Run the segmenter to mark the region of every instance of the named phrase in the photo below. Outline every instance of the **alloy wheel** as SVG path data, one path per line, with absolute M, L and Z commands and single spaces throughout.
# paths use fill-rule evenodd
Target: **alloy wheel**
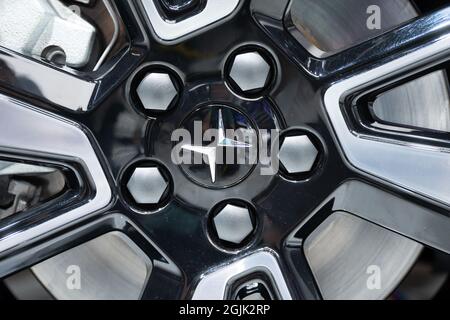
M 29 56 L 15 48 L 0 47 L 0 157 L 0 210 L 11 205 L 13 195 L 25 202 L 25 194 L 12 194 L 11 180 L 32 183 L 37 173 L 57 172 L 64 176 L 63 186 L 34 201 L 29 200 L 13 213 L 0 218 L 0 275 L 17 298 L 100 299 L 385 299 L 398 292 L 399 285 L 425 250 L 449 255 L 450 156 L 449 150 L 450 107 L 448 77 L 450 38 L 450 6 L 431 8 L 405 0 L 393 1 L 288 1 L 238 0 L 222 1 L 103 1 L 85 7 L 76 0 L 63 3 L 80 5 L 83 14 L 103 3 L 103 13 L 113 12 L 105 40 L 92 47 L 98 58 L 77 69 L 68 50 L 56 51 L 66 59 L 53 61 L 46 48 L 44 57 Z M 179 164 L 173 160 L 173 133 L 180 128 L 194 135 L 197 121 L 201 123 L 200 133 L 216 128 L 220 135 L 214 139 L 181 145 L 199 163 Z M 279 171 L 264 175 L 264 163 L 219 163 L 216 152 L 246 151 L 253 145 L 266 150 L 270 159 L 279 161 Z M 226 128 L 245 131 L 271 130 L 279 135 L 252 141 L 226 136 Z M 376 3 L 382 12 L 382 29 L 367 30 L 367 8 Z M 21 163 L 29 167 L 25 173 L 3 170 L 1 163 Z M 382 278 L 381 287 L 371 283 L 374 274 Z M 279 144 L 279 150 L 270 148 L 274 142 Z M 356 17 L 349 28 L 349 16 Z M 0 0 L 0 9 L 9 4 Z

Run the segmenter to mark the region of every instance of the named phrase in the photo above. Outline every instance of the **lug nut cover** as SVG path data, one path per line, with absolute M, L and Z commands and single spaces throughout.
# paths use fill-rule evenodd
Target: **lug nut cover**
M 129 180 L 127 186 L 129 192 L 137 204 L 144 205 L 154 205 L 160 203 L 162 200 L 163 196 L 169 185 L 169 183 L 164 177 L 161 172 L 159 168 L 155 167 L 137 167 L 134 171 Z
M 231 204 L 227 204 L 219 210 L 217 212 L 212 219 L 217 236 L 218 239 L 234 246 L 238 246 L 243 245 L 246 239 L 252 234 L 255 229 L 255 225 L 252 211 L 248 206 Z
M 137 87 L 137 94 L 144 108 L 149 111 L 165 111 L 169 109 L 178 95 L 178 91 L 170 75 L 162 72 L 153 72 L 146 75 Z
M 239 88 L 241 91 L 245 92 L 260 91 L 266 88 L 269 81 L 271 70 L 271 66 L 263 57 L 260 53 L 256 51 L 241 53 L 235 56 L 231 67 L 229 76 Z
M 285 138 L 282 144 L 279 152 L 278 157 L 281 163 L 289 174 L 293 174 L 306 173 L 312 170 L 317 158 L 319 153 L 317 149 L 307 135 L 297 135 L 295 136 L 289 136 Z

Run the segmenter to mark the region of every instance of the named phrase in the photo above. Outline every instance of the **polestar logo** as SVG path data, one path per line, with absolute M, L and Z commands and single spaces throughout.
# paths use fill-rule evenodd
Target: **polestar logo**
M 207 105 L 194 110 L 183 120 L 179 128 L 172 132 L 171 140 L 174 144 L 171 153 L 172 163 L 178 166 L 189 179 L 202 186 L 216 189 L 221 188 L 227 188 L 239 183 L 248 177 L 254 169 L 259 166 L 259 171 L 261 175 L 273 176 L 278 170 L 278 129 L 257 129 L 256 125 L 248 116 L 238 109 L 230 106 L 222 105 Z M 263 122 L 268 120 L 263 118 Z
M 226 136 L 226 132 L 222 113 L 222 109 L 219 109 L 218 114 L 218 125 L 217 140 L 213 142 L 208 146 L 188 145 L 183 145 L 181 149 L 190 151 L 204 155 L 206 157 L 207 163 L 209 166 L 212 184 L 216 182 L 216 176 L 217 156 L 218 148 L 250 148 L 253 146 L 247 143 L 227 138 Z

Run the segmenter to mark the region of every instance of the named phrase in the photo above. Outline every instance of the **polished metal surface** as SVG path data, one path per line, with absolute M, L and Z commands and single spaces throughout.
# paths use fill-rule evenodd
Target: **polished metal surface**
M 158 73 L 154 72 L 147 75 L 138 86 L 137 91 L 139 97 L 143 105 L 146 110 L 155 110 L 164 111 L 168 109 L 172 102 L 178 94 L 177 90 L 170 76 L 166 73 Z
M 0 117 L 0 149 L 4 152 L 11 150 L 28 154 L 33 153 L 53 157 L 63 157 L 70 158 L 82 165 L 93 184 L 96 192 L 92 199 L 88 202 L 63 214 L 51 217 L 47 221 L 24 230 L 17 230 L 12 234 L 0 240 L 0 253 L 19 245 L 27 244 L 45 234 L 47 235 L 76 220 L 104 208 L 110 203 L 112 194 L 109 184 L 102 167 L 92 146 L 91 140 L 78 125 L 58 116 L 37 109 L 16 100 L 0 95 L 0 106 L 2 110 L 2 117 Z
M 409 239 L 357 217 L 343 212 L 335 212 L 327 219 L 305 240 L 304 251 L 310 267 L 316 280 L 323 298 L 327 300 L 370 300 L 385 299 L 396 287 L 413 265 L 422 249 L 421 245 Z M 375 282 L 379 279 L 379 285 Z
M 64 5 L 58 0 L 37 0 L 33 1 L 23 0 L 7 1 L 9 0 L 2 0 L 0 3 L 0 45 L 23 54 L 33 57 L 42 57 L 43 52 L 50 47 L 58 47 L 62 49 L 65 55 L 67 65 L 76 68 L 84 66 L 89 62 L 95 39 L 96 33 L 95 27 L 90 24 Z
M 139 299 L 153 268 L 152 263 L 145 253 L 125 235 L 120 232 L 111 232 L 60 254 L 33 266 L 31 270 L 39 280 L 56 299 L 61 300 L 134 300 Z
M 342 77 L 343 72 L 356 70 L 369 64 L 373 64 L 385 58 L 387 53 L 396 53 L 409 51 L 421 44 L 429 43 L 448 33 L 448 19 L 450 8 L 445 6 L 431 13 L 420 16 L 383 33 L 376 37 L 350 47 L 340 54 L 335 54 L 318 57 L 307 50 L 308 45 L 302 45 L 300 41 L 287 32 L 286 27 L 292 32 L 299 32 L 297 28 L 292 27 L 288 13 L 283 20 L 282 13 L 287 11 L 290 1 L 282 0 L 275 2 L 270 6 L 264 7 L 266 0 L 253 0 L 251 4 L 253 15 L 261 27 L 291 59 L 308 74 L 318 79 L 324 79 L 331 76 Z M 353 10 L 349 9 L 348 14 Z
M 203 10 L 200 12 L 186 19 L 177 22 L 171 21 L 167 21 L 159 12 L 153 0 L 141 0 L 150 23 L 156 35 L 160 40 L 167 41 L 174 41 L 188 35 L 193 35 L 193 33 L 224 19 L 231 15 L 239 5 L 240 0 L 208 0 Z
M 55 245 L 59 250 L 44 259 L 40 256 L 40 260 L 37 265 L 9 276 L 4 279 L 8 287 L 12 289 L 16 299 L 79 299 L 83 300 L 92 299 L 167 299 L 171 297 L 166 295 L 177 289 L 180 284 L 181 271 L 168 255 L 164 252 L 133 223 L 124 215 L 117 213 L 113 213 L 101 217 L 81 226 L 74 232 L 63 233 L 57 236 L 50 246 Z M 29 253 L 34 256 L 39 255 L 37 248 L 32 248 Z M 86 232 L 90 234 L 85 238 L 85 242 L 81 242 L 80 235 Z M 65 251 L 58 251 L 63 247 Z
M 286 300 L 291 300 L 292 298 L 284 277 L 279 265 L 275 254 L 270 249 L 257 251 L 245 257 L 241 257 L 234 262 L 207 273 L 202 276 L 194 291 L 192 300 L 221 300 L 226 298 L 227 292 L 234 281 L 243 276 L 256 272 L 263 272 L 271 279 L 274 288 L 281 299 Z
M 38 281 L 33 273 L 30 269 L 26 269 L 11 276 L 2 280 L 17 300 L 52 300 L 53 298 L 42 284 Z
M 411 143 L 395 141 L 355 134 L 349 129 L 340 107 L 340 102 L 345 94 L 362 86 L 367 86 L 384 78 L 427 62 L 430 57 L 435 58 L 448 52 L 450 45 L 450 36 L 448 35 L 435 42 L 383 65 L 337 83 L 327 90 L 324 97 L 325 106 L 339 141 L 349 162 L 356 167 L 368 173 L 410 190 L 440 201 L 450 205 L 450 185 L 448 181 L 450 177 L 450 154 L 444 149 Z
M 0 77 L 0 85 L 27 93 L 29 95 L 42 98 L 61 107 L 76 111 L 87 111 L 92 97 L 96 89 L 96 83 L 78 78 L 54 68 L 49 68 L 48 64 L 37 63 L 35 60 L 22 58 L 24 56 L 15 55 L 13 51 L 0 49 L 0 63 L 2 66 L 2 77 Z
M 329 55 L 336 52 L 358 44 L 364 41 L 377 36 L 390 29 L 416 17 L 417 13 L 413 4 L 408 0 L 395 0 L 391 1 L 377 0 L 292 0 L 287 18 L 291 25 L 290 30 L 300 43 L 313 54 L 320 57 Z M 374 13 L 377 7 L 380 11 L 380 23 L 379 28 L 369 28 L 367 24 L 371 17 Z
M 190 138 L 183 138 L 178 145 L 183 159 L 176 160 L 182 162 L 181 167 L 186 174 L 196 183 L 213 188 L 226 188 L 241 182 L 249 175 L 256 161 L 258 146 L 258 138 L 252 123 L 248 117 L 237 109 L 224 105 L 211 105 L 197 109 L 183 121 L 182 128 L 189 131 Z
M 392 89 L 379 95 L 373 103 L 372 110 L 376 120 L 394 125 L 407 126 L 440 131 L 450 132 L 450 97 L 449 93 L 450 87 L 446 70 L 439 70 L 406 83 Z
M 254 147 L 247 143 L 232 139 L 226 137 L 226 130 L 223 118 L 222 109 L 218 109 L 218 113 L 217 138 L 212 143 L 207 146 L 187 145 L 183 145 L 181 148 L 186 151 L 191 151 L 198 154 L 201 154 L 206 160 L 210 170 L 211 180 L 212 184 L 216 182 L 216 167 L 219 163 L 222 164 L 226 163 L 225 159 L 217 159 L 218 153 L 219 148 L 235 148 L 248 149 Z M 246 159 L 240 159 L 236 162 L 240 163 L 239 162 Z
M 233 80 L 239 87 L 243 91 L 249 91 L 254 90 L 263 89 L 267 83 L 270 71 L 270 66 L 261 55 L 257 52 L 250 52 L 246 53 L 238 54 L 234 59 L 230 72 L 230 76 Z
M 289 173 L 302 173 L 307 172 L 311 170 L 316 160 L 318 155 L 318 151 L 314 145 L 311 141 L 307 135 L 303 135 L 301 136 L 289 136 L 285 138 L 282 144 L 279 152 L 278 157 L 281 163 Z
M 251 234 L 254 228 L 251 218 L 249 208 L 241 207 L 234 205 L 229 204 L 222 208 L 213 219 L 216 231 L 219 239 L 236 244 L 240 244 L 245 238 Z
M 326 206 L 330 206 L 332 212 L 342 211 L 350 213 L 360 218 L 404 236 L 424 245 L 446 253 L 450 255 L 450 239 L 447 232 L 450 228 L 450 220 L 447 215 L 429 208 L 425 205 L 420 205 L 407 200 L 398 195 L 380 189 L 373 185 L 356 180 L 349 180 L 342 184 L 328 197 L 324 201 L 310 216 L 307 220 L 315 215 Z M 298 245 L 295 235 L 306 222 L 304 222 L 293 232 L 288 242 L 293 245 Z M 424 232 L 424 230 L 433 230 L 433 232 Z
M 127 184 L 127 188 L 134 199 L 138 204 L 156 204 L 160 202 L 163 195 L 167 188 L 169 184 L 164 178 L 159 169 L 155 167 L 149 168 L 136 168 L 130 179 Z
M 191 151 L 197 154 L 201 154 L 203 158 L 204 159 L 205 159 L 209 167 L 210 174 L 211 178 L 211 182 L 214 183 L 216 182 L 216 176 L 217 154 L 217 147 L 214 142 L 212 145 L 208 146 L 187 145 L 183 145 L 182 148 L 185 151 Z

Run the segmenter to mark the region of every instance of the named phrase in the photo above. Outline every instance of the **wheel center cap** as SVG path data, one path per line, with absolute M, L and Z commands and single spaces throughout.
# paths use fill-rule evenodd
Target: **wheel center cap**
M 237 184 L 247 177 L 257 162 L 258 139 L 256 131 L 249 118 L 235 108 L 219 105 L 214 105 L 198 109 L 192 113 L 183 121 L 181 131 L 177 136 L 181 139 L 174 141 L 176 145 L 174 150 L 178 156 L 178 160 L 183 171 L 190 179 L 199 184 L 212 188 L 225 188 Z

